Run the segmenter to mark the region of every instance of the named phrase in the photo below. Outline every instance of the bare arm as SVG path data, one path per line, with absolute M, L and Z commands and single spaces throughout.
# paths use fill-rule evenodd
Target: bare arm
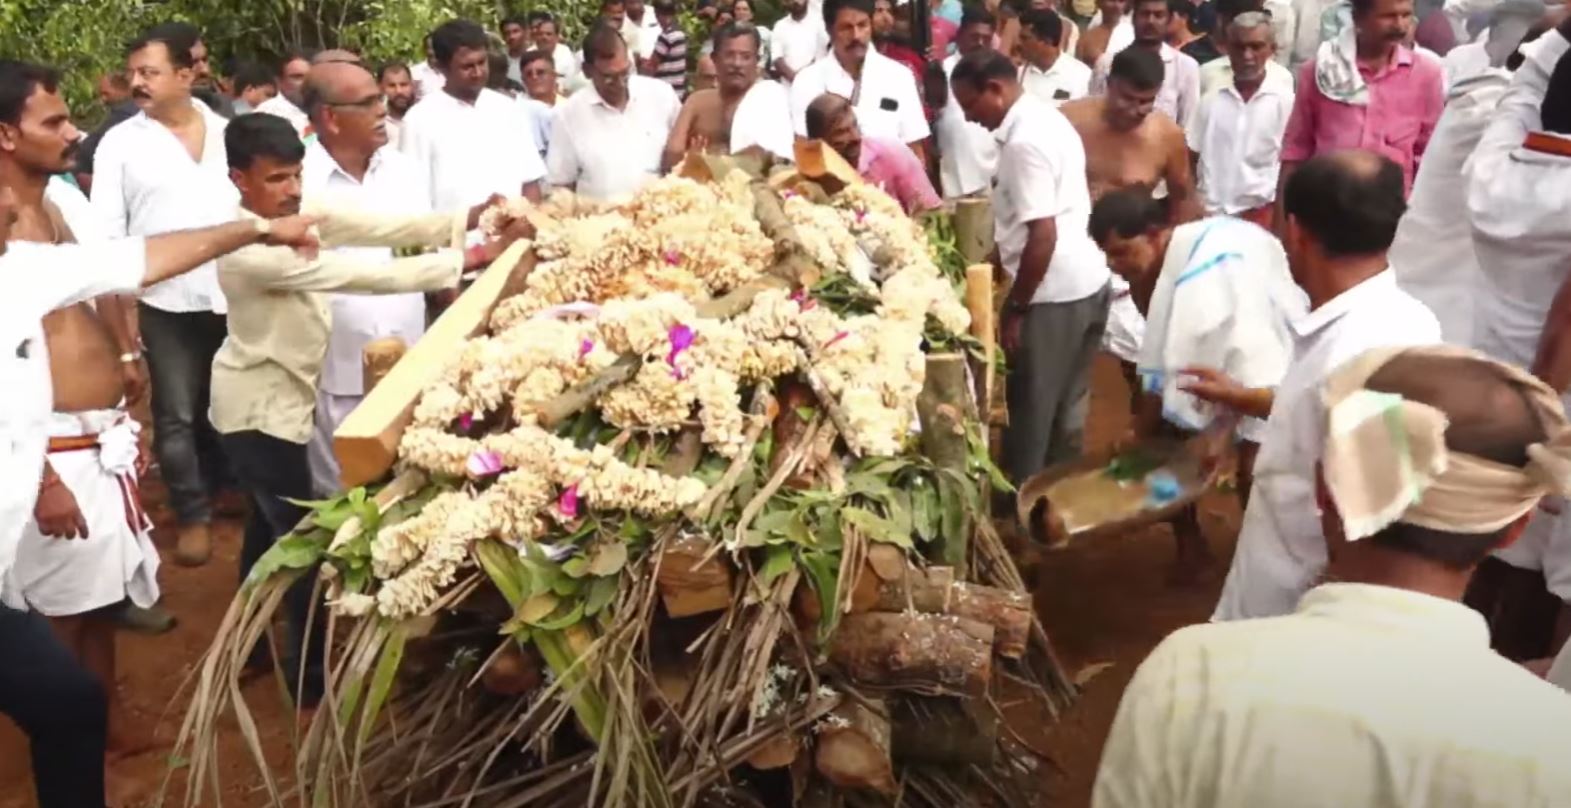
M 1169 196 L 1169 217 L 1172 224 L 1179 224 L 1200 218 L 1202 213 L 1195 189 L 1193 166 L 1182 130 L 1175 132 L 1165 166 L 1164 176 Z
M 1055 220 L 1049 216 L 1028 222 L 1027 242 L 1021 256 L 1018 270 L 1008 296 L 1008 307 L 1021 310 L 1030 304 L 1038 287 L 1044 279 L 1056 248 L 1057 233 Z
M 309 231 L 315 221 L 308 217 L 296 216 L 273 221 L 271 234 L 265 237 L 255 222 L 233 222 L 212 227 L 168 233 L 145 238 L 146 266 L 142 286 L 146 287 L 190 271 L 220 256 L 257 242 L 300 247 L 315 247 L 316 239 Z
M 697 100 L 701 93 L 696 93 L 682 106 L 675 123 L 672 127 L 662 154 L 661 165 L 661 173 L 669 172 L 683 157 L 688 149 L 690 134 L 696 115 Z

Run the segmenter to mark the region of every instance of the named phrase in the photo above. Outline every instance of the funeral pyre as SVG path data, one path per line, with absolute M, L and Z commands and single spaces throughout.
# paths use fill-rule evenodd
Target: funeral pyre
M 673 175 L 654 182 L 624 204 L 600 207 L 561 193 L 530 213 L 538 227 L 522 289 L 494 305 L 488 327 L 455 350 L 415 403 L 391 479 L 324 503 L 256 566 L 202 663 L 176 754 L 187 760 L 186 804 L 217 796 L 216 725 L 234 713 L 275 803 L 322 805 L 630 806 L 835 804 L 1028 805 L 1042 777 L 1032 745 L 1000 716 L 1001 707 L 1042 725 L 1070 697 L 1015 567 L 987 521 L 986 486 L 1004 486 L 989 461 L 967 371 L 969 313 L 957 293 L 965 274 L 942 238 L 933 239 L 880 190 L 854 182 L 830 194 L 809 179 L 711 159 L 703 181 Z M 287 774 L 269 770 L 238 680 L 249 647 L 272 637 L 271 621 L 290 582 L 317 573 L 329 634 L 329 692 L 297 742 Z

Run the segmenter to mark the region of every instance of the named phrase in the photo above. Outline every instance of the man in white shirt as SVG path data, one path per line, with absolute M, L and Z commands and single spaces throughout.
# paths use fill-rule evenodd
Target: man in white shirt
M 430 96 L 441 90 L 446 80 L 445 74 L 436 64 L 434 53 L 432 47 L 432 34 L 427 34 L 423 40 L 423 51 L 424 59 L 413 66 L 411 72 L 415 87 L 417 100 Z
M 1019 49 L 1024 61 L 1020 69 L 1020 81 L 1025 90 L 1056 107 L 1068 101 L 1084 97 L 1088 94 L 1092 70 L 1059 47 L 1064 25 L 1062 18 L 1052 9 L 1032 9 L 1022 13 Z
M 1571 803 L 1571 696 L 1491 650 L 1484 617 L 1458 601 L 1480 559 L 1514 537 L 1546 491 L 1563 492 L 1567 421 L 1552 392 L 1520 370 L 1450 346 L 1364 352 L 1313 391 L 1332 402 L 1313 454 L 1328 458 L 1314 485 L 1322 511 L 1315 534 L 1329 581 L 1312 588 L 1282 616 L 1184 628 L 1166 638 L 1140 666 L 1125 691 L 1101 758 L 1092 803 L 1097 808 L 1413 806 L 1550 808 Z M 1425 470 L 1412 468 L 1423 459 L 1439 461 Z
M 395 151 L 399 148 L 404 117 L 415 102 L 415 91 L 412 75 L 408 67 L 401 62 L 394 61 L 385 64 L 379 69 L 378 80 L 384 99 L 387 115 L 384 122 L 386 129 L 389 146 Z
M 1282 33 L 1285 23 L 1269 5 L 1258 0 L 1216 0 L 1216 14 L 1218 21 L 1218 29 L 1215 36 L 1223 49 L 1223 56 L 1200 63 L 1200 92 L 1202 100 L 1233 81 L 1233 67 L 1225 53 L 1227 29 L 1233 19 L 1247 12 L 1264 12 L 1270 20 L 1276 53 L 1265 69 L 1267 81 L 1274 83 L 1285 82 L 1290 89 L 1295 85 L 1294 74 L 1284 65 L 1283 54 L 1290 52 L 1291 41 L 1284 45 Z
M 289 121 L 303 138 L 309 131 L 309 120 L 301 106 L 303 85 L 312 62 L 304 55 L 297 52 L 286 55 L 280 62 L 277 81 L 278 94 L 257 106 L 255 111 L 282 117 Z
M 1571 208 L 1571 74 L 1571 23 L 1565 22 L 1522 48 L 1525 58 L 1489 118 L 1487 127 L 1464 168 L 1467 207 L 1479 272 L 1470 296 L 1474 302 L 1473 346 L 1491 357 L 1539 371 L 1546 363 L 1551 334 L 1565 327 L 1559 309 L 1571 278 L 1571 231 L 1564 226 Z M 1521 540 L 1480 566 L 1476 592 L 1469 592 L 1469 604 L 1490 609 L 1486 614 L 1511 615 L 1510 624 L 1492 618 L 1497 650 L 1513 659 L 1531 659 L 1548 655 L 1555 614 L 1571 601 L 1571 522 L 1564 502 L 1552 498 Z M 1567 377 L 1552 383 L 1568 401 Z
M 662 29 L 654 13 L 646 8 L 645 0 L 623 0 L 624 16 L 624 33 L 633 36 L 628 40 L 630 46 L 635 48 L 640 60 L 647 60 L 652 56 Z
M 668 171 L 690 151 L 711 151 L 732 154 L 755 148 L 784 160 L 794 160 L 794 146 L 790 122 L 787 90 L 777 82 L 759 79 L 759 29 L 748 23 L 731 23 L 717 30 L 712 38 L 718 73 L 717 88 L 694 92 L 684 103 L 665 147 L 662 168 Z
M 1398 288 L 1385 255 L 1404 209 L 1402 170 L 1387 158 L 1363 151 L 1342 151 L 1311 158 L 1285 186 L 1283 203 L 1288 219 L 1285 243 L 1294 279 L 1309 297 L 1310 312 L 1291 323 L 1295 341 L 1292 361 L 1277 389 L 1247 388 L 1210 369 L 1195 369 L 1195 380 L 1184 389 L 1200 398 L 1267 421 L 1254 473 L 1254 488 L 1246 508 L 1235 553 L 1213 621 L 1288 615 L 1325 568 L 1326 557 L 1315 493 L 1315 474 L 1326 435 L 1326 411 L 1318 391 L 1326 376 L 1342 363 L 1372 348 L 1431 344 L 1439 341 L 1439 326 L 1430 310 Z
M 19 202 L 10 184 L 0 183 L 0 275 L 8 284 L 0 300 L 0 385 L 7 393 L 0 397 L 0 526 L 0 648 L 5 648 L 6 664 L 0 666 L 0 712 L 12 718 L 31 740 L 34 785 L 39 806 L 88 806 L 105 804 L 106 703 L 104 686 L 76 660 L 43 619 L 23 611 L 28 605 L 12 574 L 21 534 L 35 512 L 54 402 L 49 355 L 41 320 L 51 312 L 107 295 L 131 293 L 209 264 L 220 254 L 257 241 L 270 231 L 276 243 L 310 243 L 310 220 L 232 223 L 196 231 L 82 244 L 37 244 L 10 240 Z M 50 71 L 10 60 L 0 60 L 0 96 L 19 106 L 41 91 L 53 95 L 58 84 Z M 46 124 L 74 141 L 74 126 L 63 114 Z M 0 119 L 15 127 L 20 109 L 0 108 Z M 17 141 L 8 137 L 4 149 L 17 148 Z
M 895 140 L 909 145 L 921 157 L 923 152 L 921 143 L 930 133 L 914 77 L 907 67 L 876 52 L 871 46 L 873 6 L 872 0 L 827 0 L 824 4 L 824 22 L 830 33 L 832 45 L 830 54 L 798 72 L 792 81 L 790 99 L 796 135 L 806 136 L 805 109 L 820 95 L 827 92 L 849 99 L 856 111 L 859 124 L 864 136 Z
M 547 163 L 552 187 L 567 187 L 590 199 L 618 199 L 628 197 L 659 173 L 663 152 L 681 108 L 676 92 L 665 81 L 635 74 L 629 49 L 613 27 L 598 23 L 584 39 L 585 71 L 592 83 L 565 102 L 555 118 Z
M 1478 290 L 1484 283 L 1467 212 L 1467 181 L 1463 170 L 1479 143 L 1511 81 L 1511 71 L 1523 58 L 1516 54 L 1510 63 L 1504 57 L 1492 67 L 1486 57 L 1484 67 L 1449 84 L 1446 103 L 1416 175 L 1407 211 L 1400 224 L 1390 253 L 1399 284 L 1437 313 L 1446 343 L 1472 346 Z M 1517 42 L 1505 51 L 1513 55 L 1524 38 L 1523 29 L 1518 28 Z M 1508 25 L 1492 28 L 1490 37 L 1507 32 Z M 1543 31 L 1524 35 L 1535 40 Z
M 1046 102 L 1023 92 L 1014 63 L 997 51 L 981 50 L 962 58 L 951 73 L 951 87 L 967 118 L 993 130 L 1000 145 L 993 195 L 998 255 L 1002 270 L 1013 278 L 999 327 L 1000 341 L 1013 371 L 1007 393 L 1010 421 L 1004 440 L 1003 467 L 1013 481 L 1022 482 L 1046 466 L 1079 456 L 1088 396 L 1088 373 L 1107 321 L 1110 276 L 1104 258 L 1088 233 L 1090 202 L 1083 147 L 1066 118 Z
M 1176 50 L 1166 43 L 1165 38 L 1170 13 L 1165 0 L 1134 0 L 1131 14 L 1134 33 L 1134 40 L 1130 47 L 1143 49 L 1158 55 L 1163 63 L 1164 77 L 1155 102 L 1155 109 L 1165 114 L 1186 129 L 1191 124 L 1199 103 L 1199 67 L 1194 59 Z M 1110 49 L 1096 61 L 1090 86 L 1090 95 L 1104 95 L 1107 91 L 1107 82 L 1115 52 Z
M 1224 33 L 1227 58 L 1232 67 L 1232 82 L 1204 98 L 1185 138 L 1197 164 L 1197 186 L 1207 215 L 1235 215 L 1270 229 L 1276 193 L 1282 140 L 1293 107 L 1294 93 L 1290 75 L 1274 81 L 1270 68 L 1274 46 L 1271 19 L 1261 12 L 1250 12 L 1236 16 Z
M 533 46 L 526 19 L 521 16 L 509 16 L 503 19 L 500 28 L 508 64 L 507 79 L 522 86 L 523 81 L 520 62 L 520 57 Z
M 191 96 L 192 73 L 188 42 L 140 38 L 127 51 L 135 99 L 142 112 L 105 134 L 96 154 L 92 202 L 112 237 L 141 236 L 211 225 L 232 219 L 236 192 L 227 179 L 223 135 L 226 122 Z M 176 280 L 146 290 L 139 306 L 140 335 L 151 375 L 155 451 L 179 528 L 174 560 L 185 565 L 203 565 L 210 555 L 211 496 L 226 477 L 222 455 L 206 416 L 212 357 L 224 339 L 226 306 L 212 264 Z
M 821 16 L 809 14 L 809 0 L 788 0 L 788 13 L 777 21 L 772 31 L 771 50 L 774 72 L 788 85 L 798 72 L 824 56 L 829 48 L 829 36 Z
M 306 146 L 301 175 L 303 196 L 329 204 L 392 216 L 431 214 L 430 189 L 418 163 L 393 148 L 386 133 L 385 104 L 371 75 L 356 65 L 322 65 L 314 67 L 305 87 L 304 102 L 318 137 Z M 339 469 L 332 445 L 332 434 L 364 396 L 362 359 L 364 347 L 374 340 L 392 337 L 412 347 L 426 329 L 426 299 L 422 292 L 379 294 L 336 293 L 329 295 L 332 328 L 317 388 L 314 429 L 309 446 L 310 474 L 317 496 L 330 496 L 339 492 Z M 388 248 L 340 248 L 337 253 L 371 262 L 390 262 L 394 256 Z
M 945 199 L 954 199 L 986 192 L 992 185 L 998 157 L 998 145 L 992 133 L 980 124 L 967 120 L 951 89 L 935 123 L 935 136 L 938 144 L 941 191 Z M 944 60 L 943 66 L 947 78 L 961 58 L 974 52 L 992 47 L 996 31 L 996 17 L 984 8 L 973 6 L 965 10 L 955 38 L 956 52 Z
M 576 90 L 584 82 L 578 57 L 570 46 L 560 40 L 558 23 L 554 15 L 546 11 L 530 12 L 529 19 L 535 49 L 545 52 L 551 57 L 558 83 L 557 90 L 558 94 L 567 95 Z
M 486 32 L 475 22 L 459 19 L 441 25 L 431 33 L 435 61 L 446 72 L 442 90 L 419 101 L 404 118 L 400 150 L 418 164 L 429 204 L 436 210 L 451 210 L 475 205 L 496 194 L 511 198 L 521 195 L 539 201 L 539 184 L 545 172 L 525 109 L 519 103 L 485 86 L 489 76 Z

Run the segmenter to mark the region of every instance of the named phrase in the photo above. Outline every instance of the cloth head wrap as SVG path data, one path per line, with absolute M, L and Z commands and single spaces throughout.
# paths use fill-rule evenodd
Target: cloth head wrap
M 1321 471 L 1350 541 L 1370 536 L 1396 521 L 1432 529 L 1463 534 L 1484 534 L 1499 530 L 1532 510 L 1545 494 L 1571 494 L 1571 427 L 1558 396 L 1544 383 L 1520 369 L 1494 361 L 1472 350 L 1440 345 L 1370 350 L 1332 372 L 1321 391 L 1328 417 Z M 1433 406 L 1365 388 L 1369 378 L 1393 359 L 1406 355 L 1471 358 L 1487 365 L 1519 390 L 1542 428 L 1545 439 L 1528 447 L 1528 465 L 1519 468 L 1448 449 L 1445 440 L 1448 418 Z

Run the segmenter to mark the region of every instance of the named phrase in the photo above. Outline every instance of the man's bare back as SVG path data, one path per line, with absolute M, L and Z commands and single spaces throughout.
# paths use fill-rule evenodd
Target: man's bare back
M 114 408 L 125 396 L 124 381 L 113 336 L 91 303 L 85 302 L 50 313 L 42 321 L 49 353 L 56 412 L 72 412 Z M 18 219 L 12 231 L 13 238 L 44 243 L 67 243 L 75 241 L 56 208 L 46 200 L 41 207 L 18 207 Z M 66 266 L 59 271 L 70 271 Z
M 1174 184 L 1188 184 L 1189 177 L 1187 147 L 1182 129 L 1175 122 L 1158 112 L 1152 112 L 1133 130 L 1121 131 L 1109 126 L 1105 118 L 1106 99 L 1098 97 L 1076 100 L 1059 107 L 1081 137 L 1085 148 L 1089 190 L 1093 202 L 1109 191 L 1135 186 L 1152 189 L 1165 180 L 1171 189 Z

